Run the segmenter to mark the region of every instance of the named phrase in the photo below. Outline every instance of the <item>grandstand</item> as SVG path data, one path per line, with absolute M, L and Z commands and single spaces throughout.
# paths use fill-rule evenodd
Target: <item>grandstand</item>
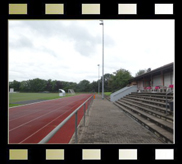
M 114 104 L 124 111 L 125 112 L 132 118 L 159 137 L 162 140 L 167 143 L 173 143 L 173 96 L 173 92 L 168 93 L 170 94 L 162 93 L 148 93 L 150 92 L 144 93 L 140 93 L 134 92 L 114 102 Z
M 171 63 L 136 77 L 130 80 L 130 85 L 114 93 L 112 93 L 109 100 L 113 102 L 117 106 L 121 109 L 129 116 L 156 135 L 163 141 L 167 143 L 174 143 L 173 129 L 173 110 L 173 105 L 174 97 L 173 99 L 174 88 L 173 63 Z

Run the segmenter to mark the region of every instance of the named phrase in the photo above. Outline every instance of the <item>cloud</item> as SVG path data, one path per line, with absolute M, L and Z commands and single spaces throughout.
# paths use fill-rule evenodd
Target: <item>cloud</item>
M 37 50 L 43 53 L 46 53 L 54 57 L 58 57 L 58 56 L 55 52 L 55 51 L 44 46 L 40 46 L 42 47 L 37 48 Z
M 52 49 L 48 48 L 47 47 L 43 45 L 39 46 L 35 46 L 33 43 L 34 39 L 28 38 L 30 37 L 25 36 L 22 34 L 23 35 L 18 35 L 18 37 L 16 38 L 10 38 L 9 41 L 9 47 L 11 50 L 14 49 L 18 50 L 23 49 L 29 49 L 30 51 L 34 50 L 32 51 L 37 51 L 42 53 L 46 53 L 54 57 L 58 57 L 57 56 L 56 52 Z
M 79 21 L 72 21 L 68 24 L 66 25 L 65 26 L 64 21 L 23 21 L 21 25 L 21 27 L 27 30 L 31 33 L 28 35 L 33 35 L 37 37 L 42 37 L 48 41 L 48 38 L 53 37 L 57 37 L 57 39 L 62 40 L 67 40 L 74 43 L 74 49 L 82 55 L 85 56 L 90 56 L 97 52 L 96 51 L 97 46 L 102 44 L 101 38 L 101 34 L 97 35 L 92 35 L 94 34 L 90 33 L 88 29 L 84 27 L 79 25 Z M 106 34 L 105 37 L 105 46 L 111 46 L 115 45 L 113 40 L 110 36 Z M 25 41 L 26 47 L 31 46 L 32 46 L 31 41 L 27 38 L 21 38 L 23 37 L 19 38 L 22 39 L 19 41 Z M 13 24 L 11 28 L 16 28 L 15 24 Z M 22 47 L 25 44 L 21 44 Z M 15 46 L 14 47 L 17 45 L 14 42 Z M 54 52 L 53 55 L 55 55 Z M 10 24 L 11 26 L 11 21 Z M 12 42 L 11 45 L 13 44 Z
M 97 64 L 100 64 L 100 77 L 102 73 L 102 26 L 100 26 L 98 20 L 60 20 L 40 21 L 42 20 L 14 21 L 10 20 L 9 23 L 9 74 L 10 80 L 29 79 L 37 78 L 79 82 L 83 79 L 87 79 L 91 81 L 98 79 L 98 68 Z M 104 73 L 112 73 L 121 68 L 131 71 L 133 76 L 139 69 L 146 69 L 149 67 L 153 69 L 174 61 L 174 23 L 169 23 L 166 19 L 165 21 L 127 20 L 105 20 L 104 33 Z
M 33 48 L 33 45 L 31 40 L 25 36 L 21 35 L 22 36 L 18 36 L 20 37 L 15 39 L 10 39 L 10 40 L 9 44 L 10 48 L 17 48 L 15 49 L 22 48 L 31 48 L 29 49 Z

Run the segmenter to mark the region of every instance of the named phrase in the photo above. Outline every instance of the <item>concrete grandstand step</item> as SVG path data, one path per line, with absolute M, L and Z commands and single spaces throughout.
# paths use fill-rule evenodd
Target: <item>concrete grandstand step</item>
M 160 98 L 148 96 L 143 96 L 139 94 L 135 94 L 137 95 L 126 95 L 132 97 L 142 98 L 150 100 L 159 101 L 166 102 L 166 100 L 167 99 L 161 98 Z M 167 100 L 171 100 L 171 98 L 168 98 Z
M 153 93 L 136 93 L 134 94 L 130 94 L 131 96 L 134 95 L 134 96 L 139 94 L 140 95 L 146 96 L 157 97 L 162 98 L 166 98 L 166 94 L 161 94 L 157 93 L 159 94 Z M 167 97 L 173 99 L 173 95 L 169 95 L 171 94 L 167 95 Z
M 162 119 L 166 119 L 164 120 L 172 122 L 173 120 L 173 116 L 171 115 L 167 115 L 163 113 L 159 112 L 155 110 L 150 109 L 146 107 L 141 107 L 143 106 L 138 105 L 135 103 L 128 101 L 130 100 L 120 99 L 122 100 L 117 100 L 123 102 L 124 102 L 128 104 L 138 108 L 139 109 L 152 115 L 156 117 L 158 117 Z
M 140 101 L 134 100 L 130 98 L 126 97 L 125 97 L 121 99 L 125 99 L 128 100 L 128 99 L 132 102 L 136 103 L 143 106 L 152 108 L 153 109 L 159 111 L 163 113 L 166 113 L 166 108 L 165 107 L 161 107 L 156 105 L 148 104 L 150 103 L 145 103 Z M 167 112 L 171 114 L 173 114 L 173 112 L 168 109 Z
M 110 96 L 104 95 L 107 100 L 110 101 Z
M 149 100 L 147 100 L 143 98 L 139 98 L 127 96 L 125 97 L 131 98 L 135 100 L 139 100 L 140 101 L 149 103 L 162 105 L 164 107 L 167 105 L 165 104 L 167 103 L 157 101 Z M 168 104 L 167 104 L 168 107 L 170 105 Z
M 161 139 L 165 142 L 168 143 L 173 143 L 173 134 L 160 127 L 155 124 L 151 122 L 139 115 L 126 108 L 122 105 L 121 105 L 116 102 L 113 103 L 117 106 L 132 117 L 134 119 L 146 128 L 151 131 Z
M 126 103 L 119 101 L 116 102 L 118 103 L 126 108 L 130 109 L 131 110 L 136 113 L 137 113 L 143 117 L 149 120 L 159 126 L 164 128 L 166 130 L 172 133 L 173 133 L 173 123 L 169 122 L 166 121 L 153 116 L 154 115 L 151 115 L 136 108 L 137 107 L 133 107 L 131 106 L 126 104 Z
M 166 101 L 166 97 L 157 96 L 149 95 L 148 95 L 134 94 L 136 95 L 132 94 L 131 94 L 126 96 L 131 97 L 143 97 L 143 98 L 157 100 L 162 101 Z M 169 101 L 172 101 L 173 99 L 173 97 L 167 97 L 168 102 Z
M 166 95 L 166 92 L 139 92 L 141 93 L 135 92 L 131 92 L 131 94 L 155 94 L 162 95 Z M 169 95 L 173 95 L 173 92 L 169 93 L 167 94 Z

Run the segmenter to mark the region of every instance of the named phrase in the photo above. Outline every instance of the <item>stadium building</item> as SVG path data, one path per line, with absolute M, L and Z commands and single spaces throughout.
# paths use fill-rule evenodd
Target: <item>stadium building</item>
M 147 87 L 151 87 L 153 90 L 156 87 L 164 88 L 168 88 L 171 84 L 173 87 L 174 83 L 174 75 L 173 66 L 173 62 L 153 70 L 151 70 L 151 71 L 138 76 L 133 78 L 129 81 L 130 85 L 137 85 L 137 89 L 139 90 L 143 90 L 147 88 Z

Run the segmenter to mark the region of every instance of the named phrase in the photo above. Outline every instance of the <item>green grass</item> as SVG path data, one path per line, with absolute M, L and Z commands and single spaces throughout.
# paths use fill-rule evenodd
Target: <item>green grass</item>
M 103 93 L 107 96 L 110 96 L 111 94 L 111 92 L 105 92 Z
M 44 100 L 49 100 L 59 98 L 63 98 L 59 96 L 58 93 L 9 93 L 9 102 L 12 103 L 18 102 L 20 101 L 35 100 L 39 100 L 37 99 Z M 69 94 L 65 94 L 67 95 L 63 97 L 75 96 L 74 95 L 70 94 Z M 76 95 L 80 94 L 78 93 L 74 94 Z
M 52 96 L 54 97 L 49 97 L 39 98 L 42 100 L 50 100 L 52 99 L 63 98 L 59 96 Z M 74 95 L 72 94 L 66 94 L 66 96 L 62 96 L 65 97 L 69 97 L 81 94 L 79 93 L 75 93 Z
M 33 100 L 42 99 L 50 97 L 57 97 L 58 95 L 58 93 L 9 93 L 9 102 L 12 103 L 18 102 L 21 101 Z
M 19 106 L 20 105 L 24 105 L 22 104 L 9 104 L 9 107 Z

